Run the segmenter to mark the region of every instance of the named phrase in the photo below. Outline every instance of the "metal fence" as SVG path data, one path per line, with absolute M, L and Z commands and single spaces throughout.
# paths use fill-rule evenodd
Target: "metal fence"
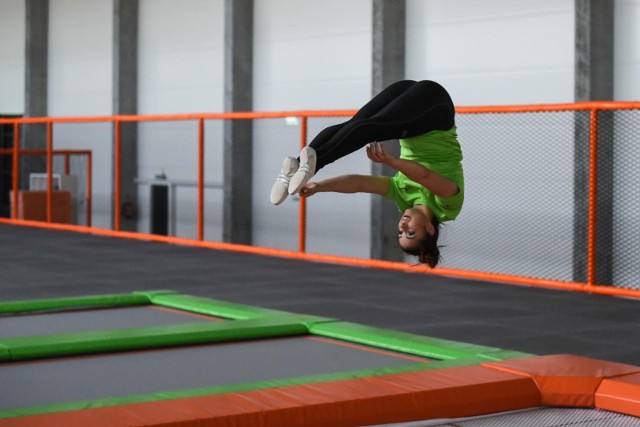
M 640 103 L 593 102 L 569 104 L 458 108 L 456 121 L 463 151 L 466 187 L 464 210 L 455 222 L 445 223 L 441 236 L 443 263 L 435 270 L 411 268 L 405 264 L 369 259 L 371 196 L 367 195 L 322 195 L 306 200 L 292 197 L 276 208 L 269 203 L 268 194 L 283 156 L 296 154 L 320 129 L 352 115 L 354 111 L 309 111 L 175 115 L 0 119 L 0 126 L 13 130 L 13 147 L 0 149 L 0 154 L 13 158 L 0 164 L 11 167 L 12 217 L 1 222 L 23 224 L 17 209 L 19 192 L 28 190 L 25 171 L 47 174 L 46 221 L 41 226 L 74 229 L 91 226 L 91 232 L 122 235 L 123 221 L 131 220 L 132 210 L 135 236 L 268 254 L 392 268 L 619 295 L 640 297 L 640 220 L 639 164 Z M 236 119 L 250 124 L 252 131 L 251 202 L 253 239 L 250 246 L 225 242 L 224 205 L 230 201 L 225 193 L 225 123 Z M 76 175 L 85 200 L 83 220 L 71 225 L 54 224 L 54 174 Z M 151 186 L 167 187 L 167 237 L 154 235 Z M 351 156 L 322 170 L 319 174 L 370 173 L 370 163 L 364 154 Z M 123 125 L 135 122 L 136 170 L 123 175 Z M 64 154 L 86 157 L 70 171 L 70 162 L 53 161 Z M 123 192 L 122 188 L 135 188 L 135 200 Z M 26 162 L 26 157 L 40 156 L 40 163 Z M 121 182 L 134 174 L 134 182 Z

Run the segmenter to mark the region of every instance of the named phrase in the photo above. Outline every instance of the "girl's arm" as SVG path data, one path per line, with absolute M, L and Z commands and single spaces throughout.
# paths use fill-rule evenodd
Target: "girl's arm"
M 388 191 L 390 178 L 383 176 L 375 176 L 350 174 L 338 176 L 317 182 L 309 182 L 301 189 L 299 194 L 303 197 L 309 197 L 318 192 L 358 193 L 369 193 L 383 195 Z
M 389 154 L 381 143 L 378 142 L 367 145 L 367 155 L 372 161 L 385 164 L 392 168 L 405 174 L 409 179 L 422 185 L 436 195 L 442 197 L 450 197 L 458 193 L 459 189 L 453 181 L 441 176 L 435 172 L 414 161 L 398 158 Z

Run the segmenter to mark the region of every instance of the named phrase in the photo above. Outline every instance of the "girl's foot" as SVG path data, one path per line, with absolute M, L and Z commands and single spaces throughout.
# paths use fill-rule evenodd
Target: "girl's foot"
M 314 149 L 310 147 L 304 147 L 300 154 L 300 163 L 299 167 L 295 173 L 290 179 L 288 187 L 288 193 L 292 195 L 298 193 L 301 188 L 309 181 L 309 179 L 315 175 L 316 161 L 317 157 Z
M 296 158 L 288 157 L 283 161 L 280 173 L 277 178 L 272 187 L 270 197 L 271 202 L 275 205 L 278 205 L 284 201 L 288 195 L 288 190 L 291 178 L 296 172 L 298 170 L 299 162 Z

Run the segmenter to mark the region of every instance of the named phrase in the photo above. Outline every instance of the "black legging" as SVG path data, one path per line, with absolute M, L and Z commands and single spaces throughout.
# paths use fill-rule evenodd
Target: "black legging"
M 454 126 L 454 105 L 447 91 L 436 82 L 403 80 L 392 84 L 377 95 L 357 112 L 352 118 L 343 123 L 325 128 L 309 144 L 317 153 L 316 172 L 325 166 L 365 146 L 371 142 L 412 137 L 434 130 L 447 130 Z

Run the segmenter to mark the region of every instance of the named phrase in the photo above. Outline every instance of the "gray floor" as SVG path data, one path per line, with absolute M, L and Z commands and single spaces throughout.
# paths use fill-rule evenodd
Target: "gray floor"
M 0 225 L 0 300 L 10 300 L 102 294 L 143 290 L 170 289 L 189 294 L 293 312 L 324 316 L 418 334 L 539 354 L 570 353 L 640 366 L 640 301 L 617 298 L 414 274 L 308 262 L 178 246 L 12 226 Z

